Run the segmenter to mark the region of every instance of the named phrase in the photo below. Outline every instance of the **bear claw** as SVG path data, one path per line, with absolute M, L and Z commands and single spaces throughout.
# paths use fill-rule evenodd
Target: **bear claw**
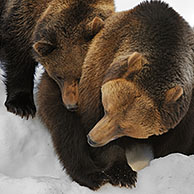
M 90 182 L 88 186 L 90 189 L 95 190 L 99 189 L 100 187 L 109 181 L 108 177 L 102 172 L 96 172 L 89 175 Z
M 35 117 L 36 109 L 36 108 L 32 99 L 30 95 L 26 93 L 22 92 L 19 93 L 13 96 L 8 98 L 5 103 L 6 108 L 7 106 L 7 111 L 8 111 L 15 114 L 20 116 L 22 118 L 26 117 L 27 121 L 30 116 L 33 118 Z
M 137 179 L 137 173 L 131 169 L 131 168 L 128 164 L 116 163 L 118 164 L 114 164 L 112 167 L 105 171 L 105 173 L 109 179 L 109 181 L 112 185 L 122 187 L 130 188 L 135 187 L 135 186 Z

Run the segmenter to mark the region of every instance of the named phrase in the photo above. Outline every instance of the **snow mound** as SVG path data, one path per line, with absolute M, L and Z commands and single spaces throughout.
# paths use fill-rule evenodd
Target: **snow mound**
M 104 194 L 131 194 L 147 194 L 145 193 L 154 194 L 192 194 L 194 189 L 194 156 L 190 156 L 190 157 L 179 154 L 173 154 L 163 158 L 152 161 L 150 166 L 140 171 L 138 175 L 138 182 L 136 188 L 132 189 L 128 189 L 124 188 L 114 187 L 109 184 L 107 184 L 102 187 L 97 191 L 92 191 L 88 188 L 79 186 L 77 183 L 73 182 L 66 176 L 62 178 L 42 177 L 32 177 L 16 178 L 8 177 L 2 174 L 0 176 L 0 193 L 3 194 L 67 194 L 91 194 L 95 193 Z

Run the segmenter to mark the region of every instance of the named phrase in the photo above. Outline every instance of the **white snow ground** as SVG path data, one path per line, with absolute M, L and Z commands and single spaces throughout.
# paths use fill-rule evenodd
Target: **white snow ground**
M 29 121 L 23 120 L 12 114 L 7 112 L 4 106 L 5 96 L 5 87 L 0 76 L 0 159 L 0 194 L 90 194 L 94 193 L 105 194 L 156 194 L 194 194 L 194 155 L 190 156 L 187 156 L 179 154 L 172 154 L 163 158 L 152 160 L 149 166 L 138 172 L 138 180 L 136 188 L 130 189 L 114 187 L 109 184 L 105 185 L 95 192 L 85 187 L 81 187 L 77 183 L 72 181 L 62 168 L 58 161 L 54 151 L 50 136 L 50 135 L 45 128 L 40 122 L 38 118 L 27 120 Z M 192 11 L 194 4 L 192 0 L 183 1 L 179 0 L 168 0 L 168 2 L 182 15 L 188 20 L 193 27 L 194 23 L 194 16 Z M 138 0 L 116 0 L 117 10 L 125 10 L 131 8 L 139 2 Z M 38 74 L 42 71 L 39 69 Z M 1 69 L 0 74 L 2 74 Z

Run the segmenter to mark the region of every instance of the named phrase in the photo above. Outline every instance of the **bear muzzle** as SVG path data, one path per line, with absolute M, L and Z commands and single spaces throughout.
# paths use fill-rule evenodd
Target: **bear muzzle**
M 79 95 L 78 90 L 78 81 L 73 80 L 71 81 L 64 81 L 62 88 L 61 86 L 62 99 L 65 106 L 69 111 L 77 111 L 78 109 L 78 99 Z
M 87 135 L 89 145 L 91 145 L 93 147 L 100 147 L 110 142 L 111 141 L 120 137 L 123 136 L 122 132 L 120 131 L 118 132 L 117 128 L 118 128 L 113 119 L 108 117 L 109 116 L 104 116 L 94 127 L 89 133 L 88 136 Z

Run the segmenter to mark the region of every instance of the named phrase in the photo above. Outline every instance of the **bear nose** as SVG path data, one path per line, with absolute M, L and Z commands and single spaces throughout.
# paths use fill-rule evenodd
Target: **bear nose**
M 74 112 L 78 110 L 78 104 L 73 104 L 75 105 L 66 105 L 66 108 L 70 111 Z
M 87 138 L 89 145 L 94 147 L 97 143 L 92 140 L 91 139 L 89 135 L 87 135 Z

